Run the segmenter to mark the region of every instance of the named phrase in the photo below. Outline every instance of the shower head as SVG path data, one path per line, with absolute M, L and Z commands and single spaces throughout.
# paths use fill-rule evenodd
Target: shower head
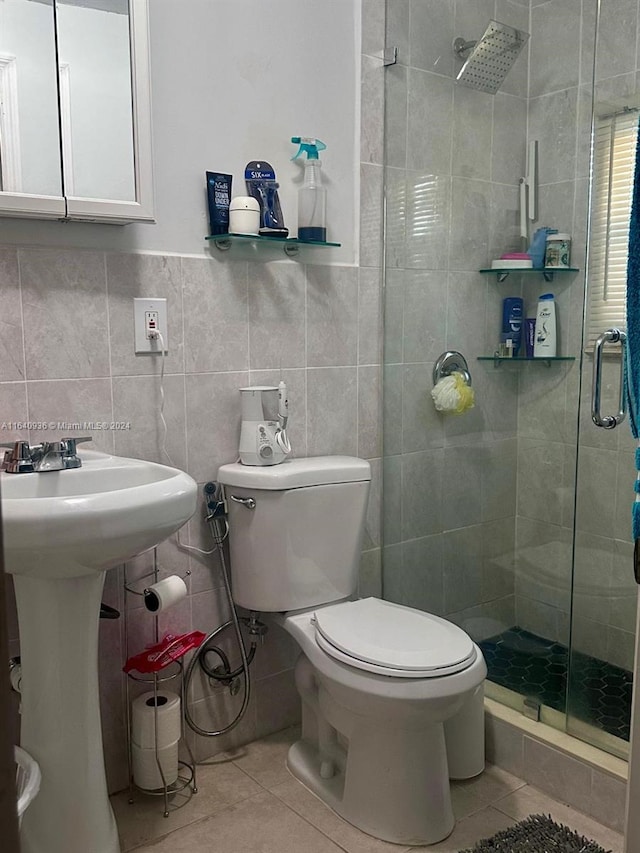
M 529 34 L 491 19 L 480 41 L 475 42 L 457 38 L 453 44 L 454 52 L 465 61 L 456 78 L 462 85 L 492 94 L 496 93 L 517 57 L 529 38 Z

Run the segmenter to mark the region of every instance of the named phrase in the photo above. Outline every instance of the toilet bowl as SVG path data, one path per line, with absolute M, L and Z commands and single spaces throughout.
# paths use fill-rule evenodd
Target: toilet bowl
M 354 600 L 370 479 L 369 463 L 352 457 L 320 457 L 294 460 L 266 469 L 233 464 L 220 467 L 218 474 L 228 500 L 230 557 L 234 602 L 250 610 L 271 612 L 302 650 L 294 673 L 302 704 L 302 738 L 288 752 L 289 771 L 337 813 L 363 831 L 383 840 L 406 845 L 434 844 L 446 837 L 454 827 L 449 780 L 472 778 L 484 769 L 484 724 L 483 687 L 487 669 L 481 651 L 462 629 L 442 618 L 411 608 L 373 598 Z
M 365 832 L 383 840 L 406 845 L 431 844 L 446 838 L 454 827 L 449 780 L 473 778 L 484 770 L 484 729 L 483 686 L 487 671 L 481 652 L 461 629 L 435 616 L 375 599 L 365 599 L 282 616 L 279 623 L 297 640 L 302 652 L 296 666 L 296 684 L 303 703 L 301 739 L 291 747 L 287 761 L 290 772 L 341 816 Z M 397 629 L 399 621 L 409 619 L 417 642 L 424 635 L 443 641 L 420 657 L 416 647 L 408 670 L 398 665 L 398 646 L 388 649 L 379 637 Z M 352 657 L 350 663 L 342 647 L 331 649 L 319 626 L 327 615 L 332 628 L 342 627 L 351 641 L 352 652 L 360 650 L 368 658 Z M 375 662 L 372 648 L 394 659 L 395 667 Z M 365 635 L 376 619 L 381 632 L 371 638 Z M 453 640 L 453 654 L 447 654 L 446 642 Z M 357 617 L 365 615 L 364 627 Z M 460 650 L 467 652 L 461 661 Z

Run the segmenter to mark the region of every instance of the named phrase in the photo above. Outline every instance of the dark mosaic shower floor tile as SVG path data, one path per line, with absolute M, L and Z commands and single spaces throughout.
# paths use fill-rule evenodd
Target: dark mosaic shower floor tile
M 516 626 L 479 643 L 487 663 L 489 680 L 564 713 L 566 709 L 568 649 L 563 645 L 537 636 Z M 606 662 L 575 651 L 572 657 L 570 701 L 569 713 L 579 719 L 624 740 L 629 740 L 632 690 L 632 673 Z

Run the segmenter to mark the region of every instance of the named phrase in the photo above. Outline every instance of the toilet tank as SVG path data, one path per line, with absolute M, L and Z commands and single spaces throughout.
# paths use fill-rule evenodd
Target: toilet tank
M 371 473 L 369 462 L 354 457 L 335 456 L 295 459 L 270 467 L 247 466 L 237 463 L 221 466 L 217 479 L 224 485 L 228 507 L 230 559 L 233 599 L 239 606 L 256 611 L 286 611 L 307 608 L 349 597 L 356 589 Z

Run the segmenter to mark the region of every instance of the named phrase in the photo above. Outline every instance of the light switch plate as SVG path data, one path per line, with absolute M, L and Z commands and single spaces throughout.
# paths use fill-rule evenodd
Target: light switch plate
M 158 330 L 161 334 L 164 342 L 165 354 L 169 349 L 167 310 L 167 298 L 134 298 L 134 325 L 135 353 L 159 353 L 161 346 L 159 339 L 152 340 L 147 337 L 145 326 L 145 316 L 147 312 L 157 312 L 158 320 Z

